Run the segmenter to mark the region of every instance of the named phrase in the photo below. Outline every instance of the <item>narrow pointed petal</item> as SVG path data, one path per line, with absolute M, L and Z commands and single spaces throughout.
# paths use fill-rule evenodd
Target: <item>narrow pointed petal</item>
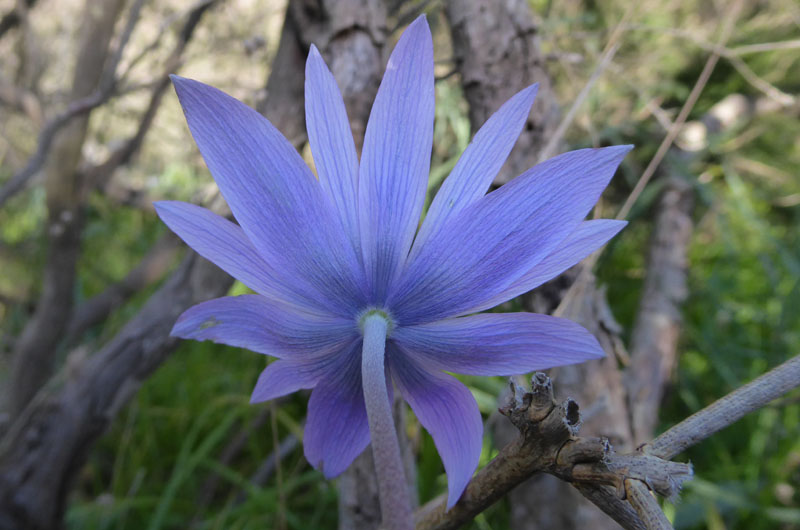
M 434 237 L 430 239 L 413 262 L 405 270 L 402 278 L 393 289 L 388 302 L 399 325 L 412 325 L 464 314 L 494 298 L 554 251 L 577 227 L 597 201 L 630 146 L 619 146 L 600 149 L 586 149 L 563 154 L 540 164 L 500 188 L 475 202 L 450 219 Z
M 350 316 L 363 304 L 364 292 L 358 258 L 348 241 L 330 201 L 296 150 L 264 117 L 242 103 L 218 90 L 198 82 L 174 76 L 173 81 L 191 132 L 215 180 L 238 222 L 255 248 L 272 267 L 305 282 L 302 295 L 307 298 L 317 298 L 338 314 Z
M 431 435 L 444 465 L 448 479 L 448 509 L 457 502 L 477 467 L 481 451 L 483 428 L 481 416 L 476 401 L 468 389 L 453 377 L 435 371 L 411 358 L 411 353 L 390 342 L 387 346 L 387 360 L 390 365 L 391 375 L 403 397 L 408 403 L 423 426 Z
M 529 113 L 539 86 L 533 85 L 516 94 L 488 119 L 477 133 L 436 195 L 417 236 L 411 254 L 412 259 L 431 235 L 439 231 L 447 220 L 484 195 L 503 165 L 516 142 Z
M 594 336 L 578 324 L 568 320 L 534 313 L 520 313 L 496 314 L 488 313 L 438 321 L 421 325 L 398 328 L 391 338 L 407 351 L 425 363 L 438 369 L 458 373 L 489 376 L 500 375 L 506 376 L 526 373 L 603 357 L 604 353 Z
M 627 225 L 627 221 L 623 221 L 603 219 L 582 222 L 576 230 L 560 243 L 557 249 L 517 280 L 507 289 L 495 297 L 469 311 L 477 312 L 494 307 L 504 302 L 527 292 L 552 279 L 578 263 L 605 244 Z
M 429 170 L 432 142 L 434 110 L 434 91 L 432 39 L 425 17 L 421 16 L 409 26 L 400 39 L 391 56 L 368 121 L 361 160 L 358 186 L 359 216 L 362 250 L 367 279 L 375 298 L 369 302 L 378 304 L 384 300 L 387 287 L 399 272 L 408 254 L 419 220 L 425 195 Z
M 359 239 L 357 194 L 358 160 L 354 141 L 344 103 L 336 81 L 326 65 L 317 48 L 312 44 L 306 64 L 305 97 L 306 122 L 308 131 L 309 141 L 321 186 L 330 197 L 356 249 L 360 252 Z
M 314 388 L 324 373 L 311 363 L 279 359 L 269 364 L 262 372 L 259 377 L 250 399 L 251 404 L 267 401 L 293 393 L 299 390 Z
M 299 290 L 292 278 L 273 269 L 254 248 L 240 227 L 234 223 L 200 206 L 178 201 L 160 201 L 154 203 L 155 209 L 164 223 L 189 246 L 198 253 L 253 290 L 269 298 L 286 301 L 290 300 L 295 304 L 311 307 L 325 307 L 316 300 L 300 300 Z
M 322 471 L 326 478 L 332 478 L 342 473 L 367 446 L 370 438 L 361 380 L 360 358 L 361 340 L 357 340 L 348 349 L 345 359 L 336 370 L 332 370 L 319 381 L 312 393 L 309 402 L 303 444 L 306 458 L 313 467 Z
M 210 300 L 192 307 L 180 316 L 172 331 L 172 335 L 186 339 L 209 340 L 281 358 L 305 358 L 322 364 L 326 364 L 325 358 L 339 351 L 358 336 L 358 330 L 352 321 L 318 313 L 312 313 L 288 304 L 269 300 L 259 295 L 241 295 Z

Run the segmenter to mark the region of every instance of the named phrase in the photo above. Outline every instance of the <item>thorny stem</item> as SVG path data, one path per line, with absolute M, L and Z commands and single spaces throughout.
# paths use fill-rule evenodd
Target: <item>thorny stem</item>
M 371 438 L 371 442 L 377 477 L 382 518 L 386 529 L 393 530 L 413 530 L 413 517 L 403 467 L 401 455 L 394 424 L 386 383 L 384 361 L 388 322 L 386 317 L 377 311 L 366 315 L 361 322 L 363 331 L 362 368 L 362 381 Z

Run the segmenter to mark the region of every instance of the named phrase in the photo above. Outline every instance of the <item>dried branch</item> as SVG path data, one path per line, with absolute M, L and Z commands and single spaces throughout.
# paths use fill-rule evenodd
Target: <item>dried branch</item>
M 82 156 L 82 148 L 88 129 L 88 117 L 84 114 L 81 119 L 56 122 L 70 127 L 56 138 L 57 127 L 49 128 L 52 134 L 49 138 L 54 141 L 52 153 L 42 149 L 43 142 L 34 157 L 43 165 L 47 159 L 45 175 L 48 215 L 46 230 L 48 241 L 48 258 L 45 267 L 42 289 L 34 314 L 26 324 L 15 347 L 8 395 L 11 418 L 19 414 L 51 374 L 62 334 L 69 320 L 74 299 L 74 283 L 77 261 L 80 255 L 80 238 L 83 222 L 83 183 L 77 170 Z M 91 94 L 110 94 L 112 90 L 106 80 L 114 75 L 104 72 L 103 64 L 111 57 L 109 68 L 114 71 L 121 52 L 111 55 L 110 45 L 116 21 L 125 3 L 121 0 L 108 0 L 100 4 L 87 3 L 85 11 L 85 28 L 72 80 L 71 97 L 73 101 L 91 101 Z M 128 20 L 119 45 L 123 47 L 135 21 Z M 139 18 L 134 5 L 130 19 Z
M 123 280 L 108 287 L 101 293 L 84 302 L 74 310 L 65 335 L 64 342 L 68 347 L 75 344 L 87 329 L 104 321 L 112 311 L 119 307 L 132 296 L 145 287 L 151 285 L 162 278 L 173 264 L 180 248 L 180 241 L 170 232 L 157 241 L 136 267 L 133 268 Z
M 748 45 L 742 45 L 729 49 L 727 55 L 734 56 L 739 56 L 748 54 L 782 50 L 796 49 L 800 47 L 800 39 L 794 39 L 794 40 L 760 43 Z
M 164 70 L 152 87 L 149 100 L 146 108 L 140 119 L 135 133 L 112 152 L 103 163 L 85 170 L 88 188 L 104 188 L 116 170 L 129 163 L 138 152 L 154 120 L 167 89 L 171 86 L 169 75 L 174 72 L 180 63 L 185 49 L 192 37 L 196 28 L 204 13 L 220 0 L 203 0 L 198 3 L 187 13 L 185 22 L 179 32 L 179 37 L 165 64 Z
M 106 68 L 99 70 L 99 74 L 89 75 L 87 71 L 76 74 L 73 96 L 77 95 L 64 111 L 48 121 L 38 136 L 36 150 L 23 168 L 6 181 L 0 190 L 0 208 L 13 196 L 24 189 L 29 180 L 42 169 L 47 159 L 54 141 L 59 132 L 76 118 L 85 116 L 93 110 L 107 102 L 115 93 L 117 67 L 138 19 L 144 0 L 137 0 L 132 7 L 116 48 L 110 59 Z M 107 47 L 111 37 L 110 32 L 114 26 L 113 21 L 105 27 L 97 30 L 97 41 L 85 43 L 86 48 L 80 53 L 96 72 L 106 61 Z M 112 7 L 118 13 L 121 3 Z M 94 78 L 94 82 L 88 82 Z
M 631 336 L 630 351 L 631 363 L 624 375 L 634 440 L 637 444 L 652 439 L 657 422 L 664 387 L 669 381 L 677 362 L 678 341 L 682 322 L 680 306 L 688 295 L 687 280 L 688 259 L 687 253 L 692 234 L 693 189 L 687 182 L 677 179 L 672 179 L 662 193 L 655 219 L 648 256 L 646 274 L 636 318 Z
M 655 154 L 642 174 L 628 197 L 616 216 L 617 219 L 625 219 L 647 184 L 650 180 L 680 131 L 708 81 L 721 55 L 718 49 L 715 49 L 708 58 L 699 76 L 671 128 L 663 140 Z M 716 48 L 723 48 L 730 37 L 743 4 L 743 0 L 738 0 L 730 7 L 721 23 L 721 28 Z
M 765 406 L 771 401 L 800 386 L 800 355 L 792 358 L 758 378 L 734 391 L 664 432 L 651 442 L 642 447 L 643 453 L 666 459 L 670 459 L 715 433 L 737 421 L 747 414 Z
M 582 495 L 606 514 L 614 521 L 627 530 L 647 530 L 646 526 L 629 502 L 625 501 L 617 488 L 606 486 L 580 482 L 574 482 L 570 484 Z
M 659 505 L 647 487 L 643 482 L 632 479 L 625 479 L 625 491 L 629 501 L 639 515 L 648 530 L 672 530 L 673 527 L 664 514 Z
M 203 300 L 225 294 L 231 284 L 231 279 L 212 265 L 192 253 L 117 336 L 97 353 L 81 362 L 68 363 L 53 385 L 42 391 L 18 419 L 0 442 L 0 530 L 18 529 L 45 530 L 58 527 L 69 490 L 90 449 L 119 411 L 135 393 L 143 380 L 166 359 L 179 342 L 168 334 L 176 318 L 187 308 Z M 269 94 L 265 110 L 274 125 L 283 131 L 302 128 L 302 113 L 295 112 L 299 91 Z M 303 57 L 297 57 L 294 50 L 281 46 L 275 59 L 289 68 L 291 64 L 287 57 L 299 59 L 288 71 L 302 72 Z M 274 81 L 277 85 L 281 81 L 277 74 Z
M 610 64 L 621 44 L 620 39 L 622 35 L 624 26 L 638 4 L 631 2 L 608 40 L 594 71 L 577 96 L 566 114 L 539 154 L 538 161 L 543 161 L 555 155 L 569 126 L 571 125 L 578 110 L 588 96 L 595 83 Z
M 554 399 L 551 379 L 543 373 L 537 373 L 532 377 L 530 393 L 512 382 L 513 393 L 508 405 L 501 410 L 519 430 L 519 436 L 500 451 L 498 455 L 476 474 L 455 506 L 447 510 L 444 496 L 436 499 L 419 509 L 416 515 L 416 530 L 436 530 L 455 529 L 469 521 L 516 486 L 537 473 L 545 472 L 578 485 L 578 490 L 587 494 L 588 499 L 603 504 L 603 509 L 625 528 L 644 528 L 644 522 L 630 509 L 621 507 L 622 502 L 619 496 L 610 495 L 601 485 L 605 483 L 624 493 L 624 481 L 629 478 L 647 480 L 659 493 L 671 496 L 677 494 L 683 481 L 691 477 L 691 468 L 686 464 L 669 462 L 637 452 L 618 456 L 605 438 L 582 438 L 577 436 L 581 421 L 577 403 L 570 398 L 558 404 Z
M 795 104 L 796 98 L 793 96 L 782 91 L 759 76 L 740 58 L 736 56 L 732 56 L 727 58 L 731 64 L 747 82 L 762 92 L 768 97 L 783 107 L 790 107 Z
M 6 181 L 0 189 L 0 208 L 18 192 L 22 191 L 30 179 L 42 169 L 57 133 L 76 118 L 87 114 L 108 101 L 112 94 L 111 90 L 104 92 L 97 91 L 87 96 L 71 102 L 64 111 L 48 121 L 38 136 L 36 151 L 29 159 L 25 166 Z
M 577 403 L 569 398 L 558 405 L 554 399 L 551 379 L 542 373 L 533 374 L 531 392 L 527 392 L 512 381 L 512 396 L 508 406 L 501 410 L 519 430 L 519 436 L 474 476 L 458 503 L 448 511 L 445 496 L 434 499 L 416 512 L 417 530 L 434 530 L 455 529 L 469 521 L 515 487 L 535 474 L 544 472 L 573 483 L 577 489 L 625 528 L 671 528 L 647 489 L 672 499 L 679 493 L 682 483 L 692 477 L 691 466 L 668 459 L 792 389 L 800 386 L 800 356 L 797 356 L 690 417 L 633 453 L 617 455 L 604 438 L 582 438 L 577 436 L 581 421 Z M 623 496 L 627 496 L 639 515 L 617 505 Z M 602 485 L 613 486 L 618 495 L 614 495 Z
M 121 408 L 135 393 L 141 384 L 164 360 L 179 342 L 168 335 L 173 323 L 186 307 L 207 299 L 223 295 L 231 284 L 230 277 L 192 252 L 171 277 L 148 301 L 141 310 L 108 345 L 71 369 L 64 370 L 47 391 L 41 392 L 0 441 L 0 530 L 25 528 L 31 530 L 47 530 L 59 527 L 69 490 L 92 445 L 102 434 Z

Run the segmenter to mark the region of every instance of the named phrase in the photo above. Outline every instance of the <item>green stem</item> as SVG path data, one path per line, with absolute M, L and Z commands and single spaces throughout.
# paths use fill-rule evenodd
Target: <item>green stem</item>
M 384 316 L 376 312 L 366 315 L 363 320 L 362 381 L 371 438 L 371 443 L 376 471 L 383 524 L 390 530 L 413 530 L 413 518 L 405 475 L 386 384 L 384 361 L 388 322 Z

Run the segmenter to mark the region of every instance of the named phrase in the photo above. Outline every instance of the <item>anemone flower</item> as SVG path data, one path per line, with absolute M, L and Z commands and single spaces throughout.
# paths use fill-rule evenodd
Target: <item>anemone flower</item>
M 410 518 L 410 511 L 394 512 L 386 496 L 402 473 L 389 403 L 395 387 L 435 442 L 448 476 L 449 508 L 459 499 L 478 464 L 482 438 L 481 414 L 470 391 L 448 372 L 489 376 L 518 374 L 602 357 L 603 352 L 593 336 L 572 321 L 531 313 L 477 314 L 534 288 L 572 266 L 613 237 L 625 224 L 615 220 L 584 220 L 630 147 L 623 146 L 573 151 L 541 163 L 491 193 L 485 193 L 510 152 L 529 113 L 537 87 L 523 89 L 500 108 L 477 133 L 436 196 L 419 227 L 429 173 L 434 117 L 433 41 L 426 20 L 422 16 L 408 27 L 391 55 L 369 119 L 359 161 L 338 85 L 313 45 L 306 64 L 305 105 L 308 134 L 318 179 L 293 147 L 264 117 L 232 97 L 197 81 L 172 77 L 190 130 L 238 225 L 196 205 L 170 201 L 155 204 L 161 219 L 191 247 L 257 293 L 211 300 L 187 310 L 174 326 L 173 335 L 196 340 L 211 340 L 275 357 L 259 377 L 250 401 L 262 402 L 303 389 L 312 389 L 303 442 L 306 459 L 329 478 L 340 474 L 373 441 L 384 517 Z

